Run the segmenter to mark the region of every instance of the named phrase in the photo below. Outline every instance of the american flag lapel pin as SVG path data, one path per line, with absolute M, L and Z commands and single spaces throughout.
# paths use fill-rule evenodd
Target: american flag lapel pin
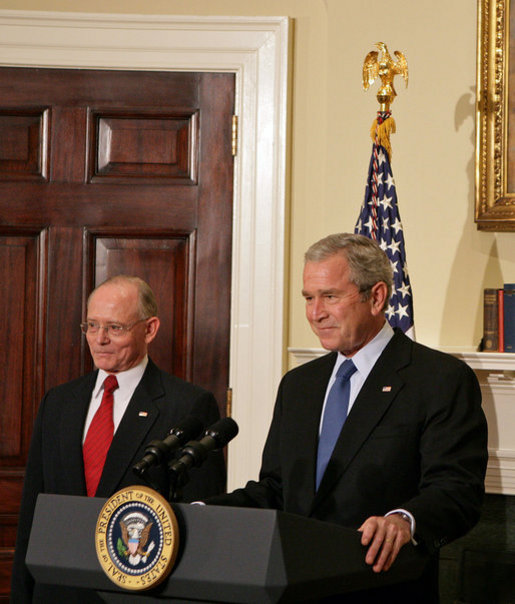
M 139 414 L 140 417 L 146 417 L 148 416 L 148 412 L 144 411 L 140 411 Z
M 382 388 L 382 392 L 391 392 L 392 388 L 391 386 L 383 386 Z

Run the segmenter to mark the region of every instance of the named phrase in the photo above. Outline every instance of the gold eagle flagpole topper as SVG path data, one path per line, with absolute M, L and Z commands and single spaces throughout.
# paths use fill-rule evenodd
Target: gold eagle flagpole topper
M 380 106 L 377 117 L 374 121 L 370 131 L 373 142 L 385 148 L 391 161 L 391 154 L 390 133 L 395 133 L 395 120 L 391 117 L 390 106 L 397 95 L 394 86 L 394 77 L 402 74 L 407 88 L 408 80 L 408 67 L 406 57 L 399 51 L 394 52 L 396 60 L 392 59 L 386 44 L 381 41 L 374 45 L 379 51 L 371 51 L 366 55 L 363 66 L 363 87 L 365 92 L 379 75 L 381 85 L 376 96 Z

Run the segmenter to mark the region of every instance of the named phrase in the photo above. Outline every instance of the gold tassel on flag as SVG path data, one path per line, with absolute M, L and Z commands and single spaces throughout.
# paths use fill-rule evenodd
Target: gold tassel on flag
M 389 116 L 382 122 L 376 118 L 373 123 L 370 130 L 370 134 L 373 142 L 378 145 L 384 147 L 388 154 L 391 163 L 392 152 L 390 140 L 390 134 L 396 132 L 396 125 L 393 117 Z

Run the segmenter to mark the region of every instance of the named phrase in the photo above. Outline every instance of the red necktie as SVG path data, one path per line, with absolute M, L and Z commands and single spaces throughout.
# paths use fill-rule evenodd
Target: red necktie
M 94 416 L 87 433 L 83 446 L 83 455 L 87 494 L 91 497 L 95 495 L 102 472 L 104 464 L 113 436 L 114 431 L 113 414 L 113 406 L 114 398 L 113 393 L 118 387 L 117 378 L 113 375 L 108 375 L 104 382 L 104 390 L 101 404 Z

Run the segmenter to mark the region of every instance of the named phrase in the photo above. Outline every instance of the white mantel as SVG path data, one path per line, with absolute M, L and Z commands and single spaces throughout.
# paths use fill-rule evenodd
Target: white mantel
M 483 353 L 457 348 L 445 348 L 444 351 L 465 361 L 475 372 L 479 381 L 483 398 L 483 408 L 488 421 L 489 435 L 488 443 L 489 460 L 485 484 L 487 493 L 515 495 L 515 354 L 505 353 Z M 321 348 L 288 348 L 292 361 L 291 366 L 296 366 L 328 353 Z

